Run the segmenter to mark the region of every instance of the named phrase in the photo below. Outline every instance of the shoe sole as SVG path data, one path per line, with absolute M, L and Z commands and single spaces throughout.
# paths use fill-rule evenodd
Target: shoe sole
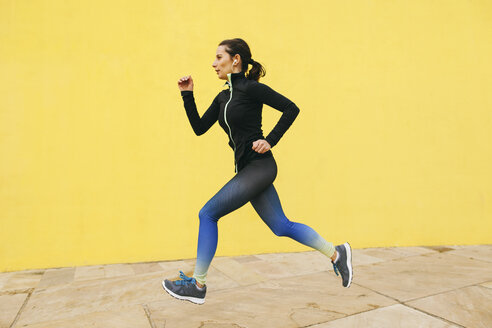
M 162 285 L 165 291 L 172 296 L 180 300 L 186 300 L 199 305 L 204 304 L 205 300 L 200 298 L 191 297 L 183 296 L 177 294 L 168 289 L 165 285 L 165 281 L 163 279 L 162 284 Z
M 350 287 L 353 277 L 352 258 L 351 246 L 350 245 L 347 241 L 344 245 L 347 255 L 347 266 L 349 270 L 349 279 L 348 284 L 346 287 L 346 288 Z

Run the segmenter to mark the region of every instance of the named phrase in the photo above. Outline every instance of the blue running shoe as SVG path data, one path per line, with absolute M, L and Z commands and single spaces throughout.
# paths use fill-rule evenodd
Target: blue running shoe
M 334 246 L 339 255 L 336 262 L 331 261 L 333 265 L 333 269 L 338 277 L 338 271 L 341 275 L 342 279 L 342 285 L 348 288 L 352 281 L 353 276 L 352 261 L 352 253 L 350 244 L 348 242 L 341 245 Z
M 195 278 L 188 277 L 180 270 L 180 279 L 172 281 L 166 279 L 162 281 L 162 285 L 165 290 L 172 296 L 178 299 L 183 300 L 187 300 L 196 304 L 202 304 L 205 302 L 206 288 L 206 284 L 202 289 L 197 286 Z

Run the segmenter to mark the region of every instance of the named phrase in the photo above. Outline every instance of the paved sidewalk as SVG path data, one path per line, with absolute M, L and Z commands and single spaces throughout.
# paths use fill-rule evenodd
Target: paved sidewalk
M 492 327 L 492 245 L 452 246 L 353 249 L 354 278 L 350 288 L 343 288 L 340 277 L 336 277 L 329 259 L 316 251 L 297 253 L 267 254 L 235 257 L 215 257 L 208 275 L 208 292 L 204 306 L 171 298 L 161 287 L 161 279 L 177 277 L 179 269 L 191 274 L 195 260 L 74 267 L 0 273 L 0 327 L 55 328 L 93 327 L 110 328 L 170 328 L 283 327 L 313 327 L 317 328 L 340 327 Z

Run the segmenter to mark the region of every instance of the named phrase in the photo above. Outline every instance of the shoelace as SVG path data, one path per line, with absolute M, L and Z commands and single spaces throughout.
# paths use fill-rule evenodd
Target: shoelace
M 333 267 L 334 270 L 337 276 L 339 276 L 338 272 L 339 272 L 336 264 L 334 264 L 336 263 L 332 261 Z
M 182 285 L 195 284 L 196 282 L 195 278 L 189 277 L 187 277 L 181 270 L 180 272 L 180 276 L 181 280 L 176 280 L 175 283 L 177 285 Z

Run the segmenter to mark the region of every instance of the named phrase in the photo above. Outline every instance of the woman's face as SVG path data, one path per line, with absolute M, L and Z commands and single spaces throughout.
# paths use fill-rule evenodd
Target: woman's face
M 234 72 L 240 72 L 240 56 L 236 54 L 233 58 L 224 50 L 226 49 L 224 45 L 222 45 L 217 48 L 216 56 L 214 61 L 212 65 L 218 75 L 219 79 L 227 80 L 227 74 L 233 72 L 233 68 L 234 66 Z M 233 62 L 236 58 L 236 63 L 233 67 Z

